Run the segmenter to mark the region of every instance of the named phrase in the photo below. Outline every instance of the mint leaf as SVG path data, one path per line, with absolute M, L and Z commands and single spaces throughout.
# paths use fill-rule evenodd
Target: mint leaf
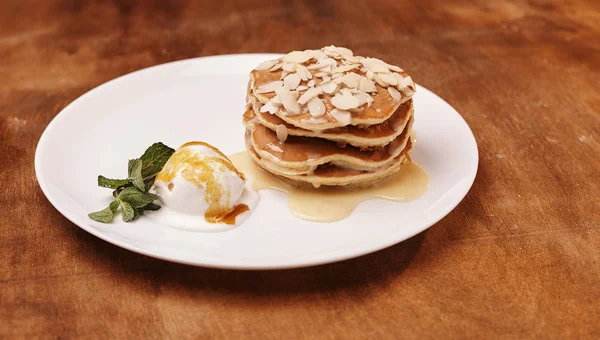
M 134 186 L 138 189 L 142 191 L 146 191 L 145 184 L 142 175 L 142 163 L 141 159 L 133 159 L 128 161 L 128 178 Z
M 122 202 L 126 202 L 130 204 L 135 208 L 141 208 L 158 199 L 158 195 L 143 192 L 133 187 L 127 187 L 121 191 L 118 195 L 119 200 Z
M 120 205 L 120 202 L 117 200 L 115 200 L 110 203 L 109 208 L 112 212 L 114 214 L 116 213 Z
M 100 211 L 95 212 L 88 214 L 89 217 L 94 220 L 98 222 L 104 223 L 108 223 L 111 222 L 114 217 L 114 213 L 112 209 L 112 202 L 110 206 Z
M 136 216 L 135 217 L 136 212 L 132 205 L 127 202 L 121 202 L 123 216 L 122 217 L 123 221 L 128 222 L 133 220 Z
M 153 203 L 150 203 L 140 209 L 154 211 L 160 210 L 161 206 Z
M 128 183 L 128 180 L 120 179 L 110 179 L 105 177 L 101 175 L 99 175 L 97 179 L 98 186 L 107 188 L 116 189 L 120 186 L 124 185 Z
M 142 177 L 147 178 L 155 176 L 159 172 L 161 171 L 167 161 L 174 152 L 175 150 L 167 146 L 160 142 L 157 142 L 148 148 L 140 158 L 142 161 Z

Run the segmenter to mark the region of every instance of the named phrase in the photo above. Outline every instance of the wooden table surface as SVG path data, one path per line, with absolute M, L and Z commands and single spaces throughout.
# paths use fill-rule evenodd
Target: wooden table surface
M 0 2 L 0 176 L 2 183 L 0 226 L 0 338 L 187 338 L 306 339 L 527 338 L 600 338 L 600 1 L 533 0 L 495 1 L 256 1 L 162 1 L 4 0 Z M 174 60 L 225 53 L 286 52 L 294 49 L 317 48 L 331 43 L 352 48 L 357 54 L 380 57 L 406 68 L 417 82 L 438 94 L 463 114 L 477 138 L 480 155 L 479 171 L 474 186 L 463 202 L 442 221 L 416 237 L 382 251 L 345 262 L 295 270 L 242 272 L 199 268 L 165 262 L 123 250 L 86 233 L 58 213 L 46 200 L 36 181 L 33 165 L 35 146 L 42 132 L 55 115 L 71 101 L 101 83 L 135 70 Z

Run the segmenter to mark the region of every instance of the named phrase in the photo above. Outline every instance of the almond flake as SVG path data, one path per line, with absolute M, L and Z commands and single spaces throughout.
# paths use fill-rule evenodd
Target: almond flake
M 279 111 L 279 107 L 275 106 L 272 102 L 268 102 L 260 108 L 260 112 L 263 113 L 269 112 L 270 114 L 274 114 L 278 112 Z
M 283 64 L 282 63 L 278 63 L 271 68 L 270 69 L 271 73 L 272 72 L 276 71 L 281 68 Z
M 258 65 L 255 69 L 256 70 L 264 70 L 269 69 L 274 66 L 277 62 L 277 60 L 267 60 Z
M 354 56 L 350 56 L 346 55 L 345 57 L 344 55 L 344 59 L 349 62 L 353 64 L 359 64 L 362 59 L 360 57 Z
M 322 78 L 328 76 L 328 73 L 321 72 L 314 74 L 315 77 L 319 77 Z
M 337 84 L 341 84 L 343 80 L 343 79 L 342 77 L 338 77 L 340 78 L 333 79 L 333 83 L 334 82 Z
M 390 72 L 386 64 L 382 61 L 378 59 L 374 58 L 366 58 L 362 60 L 361 59 L 362 66 L 363 65 L 369 70 L 375 73 L 388 73 Z
M 301 85 L 297 87 L 296 90 L 299 91 L 305 91 L 309 89 L 309 87 L 307 86 Z
M 342 78 L 343 83 L 348 87 L 351 88 L 358 88 L 362 77 L 359 75 L 355 73 L 346 73 Z
M 350 94 L 351 95 L 343 95 L 337 94 L 332 98 L 331 99 L 331 104 L 337 108 L 343 110 L 354 109 L 358 107 L 359 105 L 359 100 Z
M 313 97 L 312 99 L 308 101 L 307 106 L 311 116 L 316 118 L 321 117 L 325 114 L 326 110 L 326 108 L 322 100 L 317 97 Z
M 392 87 L 388 87 L 387 89 L 392 98 L 393 98 L 394 102 L 399 103 L 401 99 L 401 95 L 399 91 L 396 88 Z
M 379 85 L 382 87 L 386 87 L 389 85 L 381 79 L 378 74 L 374 74 L 373 76 L 373 80 Z
M 337 92 L 339 85 L 332 81 L 327 81 L 329 82 L 323 82 L 317 87 L 320 88 L 324 93 L 331 94 Z
M 386 83 L 390 85 L 394 86 L 398 84 L 398 80 L 397 79 L 393 74 L 383 73 L 378 73 L 378 76 Z
M 340 89 L 340 94 L 345 95 L 352 96 L 352 92 L 348 89 L 346 88 Z
M 285 87 L 291 90 L 295 90 L 299 85 L 301 81 L 301 79 L 298 75 L 297 73 L 293 73 L 286 76 L 283 81 Z
M 349 88 L 348 91 L 353 94 L 361 93 L 363 92 L 355 88 Z
M 312 88 L 313 87 L 317 84 L 316 83 L 314 79 L 312 80 L 310 80 L 307 84 L 307 86 Z
M 276 133 L 277 137 L 282 143 L 286 141 L 288 136 L 288 130 L 285 125 L 281 124 L 276 126 Z
M 392 71 L 399 72 L 403 72 L 403 69 L 397 66 L 388 64 L 386 62 L 386 66 Z
M 312 79 L 312 73 L 304 66 L 296 63 L 295 68 L 298 74 L 303 81 L 307 81 L 308 79 Z
M 359 92 L 352 95 L 359 100 L 359 107 L 364 105 L 365 103 L 369 107 L 371 106 L 374 100 L 370 95 L 364 92 Z
M 296 64 L 292 63 L 285 63 L 282 65 L 282 69 L 285 71 L 290 72 L 294 72 Z
M 277 89 L 282 87 L 283 85 L 283 81 L 273 81 L 268 83 L 264 84 L 256 89 L 255 93 L 259 94 L 266 93 L 274 92 Z
M 298 100 L 298 104 L 303 105 L 307 103 L 308 101 L 322 93 L 322 90 L 319 88 L 309 88 Z
M 359 84 L 359 90 L 363 91 L 364 92 L 377 92 L 377 89 L 374 82 L 373 81 L 368 79 L 369 78 L 362 77 Z
M 270 99 L 270 101 L 271 103 L 276 106 L 282 106 L 282 103 L 278 96 L 277 95 Z
M 310 56 L 318 62 L 321 60 L 326 57 L 325 53 L 319 50 L 309 50 L 311 51 L 306 51 L 312 55 Z
M 398 88 L 401 90 L 410 86 L 414 88 L 414 83 L 411 77 L 409 75 L 398 82 Z
M 289 73 L 290 75 L 290 72 L 284 71 L 283 70 L 280 76 L 280 79 L 284 79 Z
M 345 75 L 342 73 L 336 73 L 332 75 L 332 79 L 335 79 L 343 77 Z
M 358 64 L 352 64 L 354 65 L 349 65 L 339 66 L 331 71 L 333 73 L 341 73 L 349 71 L 360 67 L 360 65 Z
M 352 116 L 351 116 L 350 112 L 344 110 L 334 109 L 330 112 L 330 116 L 337 121 L 342 123 L 346 125 L 350 124 Z
M 374 74 L 372 71 L 368 70 L 366 73 L 366 77 L 370 80 L 373 80 Z
M 275 91 L 279 97 L 282 102 L 284 107 L 288 113 L 293 114 L 301 114 L 301 108 L 297 102 L 298 97 L 298 93 L 294 91 L 290 91 L 282 87 Z
M 282 58 L 284 62 L 293 63 L 303 63 L 311 59 L 312 58 L 312 54 L 306 51 L 292 51 Z
M 323 76 L 322 78 L 324 82 L 330 81 L 332 78 L 328 76 Z

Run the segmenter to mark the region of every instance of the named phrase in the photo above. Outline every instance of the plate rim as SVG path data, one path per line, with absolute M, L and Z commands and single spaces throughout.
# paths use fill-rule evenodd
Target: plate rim
M 210 59 L 249 57 L 256 58 L 276 58 L 284 55 L 277 53 L 244 53 L 242 54 L 231 54 L 215 55 L 185 59 L 154 65 L 124 74 L 101 84 L 87 91 L 75 99 L 58 112 L 47 125 L 41 135 L 36 145 L 34 160 L 34 167 L 37 182 L 46 198 L 55 209 L 76 226 L 97 237 L 118 247 L 143 255 L 171 262 L 210 268 L 242 270 L 275 270 L 301 268 L 315 266 L 342 261 L 363 256 L 367 254 L 373 253 L 400 243 L 428 229 L 445 217 L 461 203 L 469 192 L 473 185 L 479 168 L 479 152 L 477 141 L 471 128 L 462 115 L 451 105 L 438 95 L 418 84 L 420 90 L 429 92 L 451 108 L 466 126 L 474 149 L 474 167 L 468 175 L 468 187 L 459 199 L 445 207 L 438 216 L 430 223 L 425 223 L 411 232 L 399 238 L 390 238 L 388 242 L 381 242 L 376 246 L 364 247 L 357 251 L 314 259 L 301 260 L 287 265 L 268 265 L 242 264 L 234 265 L 210 262 L 201 259 L 189 260 L 162 255 L 114 238 L 109 235 L 87 225 L 77 222 L 75 217 L 57 203 L 59 199 L 54 196 L 50 190 L 49 185 L 43 179 L 43 166 L 41 160 L 47 140 L 51 132 L 60 121 L 68 117 L 70 108 L 90 95 L 100 89 L 137 73 L 144 72 L 157 68 L 178 64 Z

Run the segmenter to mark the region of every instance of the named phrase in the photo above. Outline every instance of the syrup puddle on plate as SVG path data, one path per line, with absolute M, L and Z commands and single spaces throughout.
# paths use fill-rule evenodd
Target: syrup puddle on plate
M 258 191 L 268 189 L 280 191 L 288 194 L 288 206 L 292 213 L 302 219 L 314 222 L 334 222 L 349 216 L 358 204 L 369 199 L 382 199 L 397 202 L 409 202 L 418 198 L 425 193 L 429 186 L 429 178 L 424 169 L 412 162 L 404 163 L 398 172 L 382 183 L 370 188 L 351 190 L 337 187 L 303 188 L 296 188 L 283 183 L 256 165 L 245 150 L 229 157 L 236 168 L 243 173 L 252 183 L 253 188 Z

